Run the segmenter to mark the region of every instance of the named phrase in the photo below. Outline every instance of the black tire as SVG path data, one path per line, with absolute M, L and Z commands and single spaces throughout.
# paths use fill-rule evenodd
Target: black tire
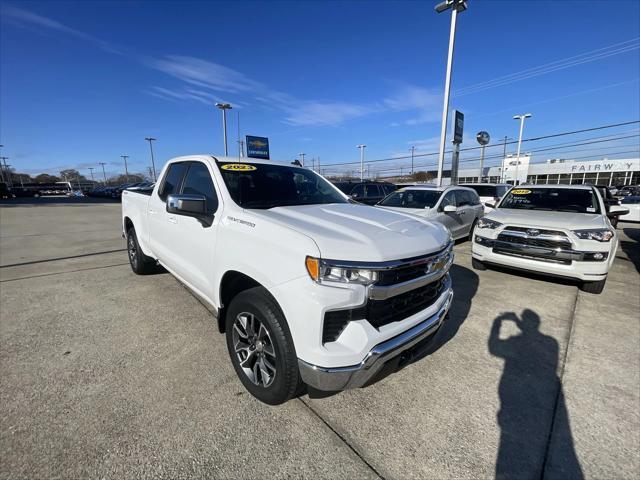
M 487 266 L 481 261 L 477 259 L 472 257 L 472 265 L 473 269 L 481 271 L 483 271 L 487 270 Z
M 604 288 L 606 282 L 606 278 L 598 281 L 590 282 L 583 282 L 580 286 L 580 290 L 581 290 L 587 293 L 596 294 L 601 294 Z
M 144 254 L 139 245 L 134 227 L 130 227 L 127 231 L 126 235 L 127 245 L 127 252 L 130 264 L 133 272 L 139 275 L 145 275 L 153 273 L 156 271 L 156 263 L 154 259 Z
M 256 287 L 240 293 L 231 301 L 226 313 L 226 338 L 228 350 L 233 366 L 240 380 L 249 393 L 262 402 L 272 405 L 282 404 L 292 398 L 302 389 L 303 383 L 299 374 L 297 357 L 291 335 L 285 318 L 272 296 L 262 287 Z

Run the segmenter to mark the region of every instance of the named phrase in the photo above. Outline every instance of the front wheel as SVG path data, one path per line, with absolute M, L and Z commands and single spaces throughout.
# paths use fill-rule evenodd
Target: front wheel
M 487 270 L 487 268 L 485 264 L 481 261 L 477 259 L 472 257 L 472 268 L 476 270 L 483 271 Z
M 229 354 L 235 370 L 244 387 L 255 397 L 262 402 L 272 405 L 282 404 L 292 398 L 303 386 L 299 372 L 297 358 L 291 335 L 284 316 L 272 297 L 263 287 L 256 287 L 242 292 L 233 298 L 226 313 L 226 337 Z
M 580 286 L 581 290 L 587 293 L 596 294 L 601 294 L 604 288 L 606 282 L 606 278 L 598 281 L 588 282 L 583 282 Z

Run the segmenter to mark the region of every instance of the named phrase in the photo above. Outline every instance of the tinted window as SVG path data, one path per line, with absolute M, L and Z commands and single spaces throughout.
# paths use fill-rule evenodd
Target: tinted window
M 552 188 L 539 188 L 526 186 L 528 187 L 516 187 L 510 190 L 501 202 L 498 208 L 537 210 L 558 211 L 584 213 L 600 213 L 599 203 L 595 193 L 592 189 Z
M 348 195 L 350 192 L 353 186 L 353 184 L 348 182 L 337 182 L 333 184 L 340 190 L 344 193 Z
M 369 197 L 377 197 L 382 196 L 379 189 L 378 185 L 374 184 L 370 184 L 366 186 L 366 196 Z
M 493 197 L 497 196 L 497 187 L 488 185 L 463 185 L 476 191 L 480 196 L 487 197 Z
M 188 163 L 184 162 L 174 163 L 170 165 L 163 181 L 163 185 L 159 192 L 159 196 L 164 202 L 169 194 L 177 193 L 182 178 L 187 168 Z
M 441 191 L 431 190 L 404 189 L 404 190 L 397 191 L 385 198 L 379 205 L 392 207 L 415 208 L 432 208 L 438 201 L 441 195 Z
M 622 205 L 623 204 L 640 204 L 640 196 L 629 196 L 621 200 Z
M 504 195 L 508 190 L 511 187 L 505 186 L 498 186 L 496 187 L 497 191 L 497 196 L 500 197 L 504 196 Z
M 233 200 L 239 205 L 244 208 L 268 209 L 283 206 L 341 203 L 348 202 L 330 183 L 310 170 L 303 168 L 275 164 L 251 163 L 234 164 L 230 163 L 218 163 L 223 180 Z
M 212 214 L 217 210 L 218 202 L 213 183 L 207 167 L 202 163 L 192 163 L 189 168 L 184 180 L 182 190 L 182 194 L 188 194 L 203 195 L 206 200 L 206 212 Z
M 396 187 L 393 185 L 388 185 L 384 184 L 386 185 L 382 185 L 382 187 L 384 190 L 385 195 L 387 195 L 396 191 Z
M 365 188 L 363 184 L 358 184 L 360 185 L 356 185 L 351 192 L 351 196 L 355 194 L 356 197 L 363 197 L 364 195 Z

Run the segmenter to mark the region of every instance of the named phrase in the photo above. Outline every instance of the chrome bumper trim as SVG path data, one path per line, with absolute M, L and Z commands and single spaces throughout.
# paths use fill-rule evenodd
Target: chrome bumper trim
M 415 326 L 392 338 L 373 347 L 359 364 L 350 366 L 330 368 L 310 364 L 298 358 L 299 371 L 304 382 L 318 390 L 333 391 L 362 387 L 383 367 L 386 362 L 396 357 L 437 331 L 444 319 L 452 302 L 453 294 L 451 287 L 451 281 L 448 277 L 446 289 L 439 299 L 440 307 L 436 313 Z
M 607 252 L 588 251 L 580 251 L 564 248 L 551 248 L 513 243 L 484 237 L 476 236 L 475 242 L 480 245 L 488 248 L 497 249 L 495 253 L 500 254 L 503 250 L 506 255 L 510 253 L 543 259 L 563 261 L 584 261 L 586 255 L 597 253 L 603 253 L 604 257 L 602 261 L 606 260 L 608 256 Z

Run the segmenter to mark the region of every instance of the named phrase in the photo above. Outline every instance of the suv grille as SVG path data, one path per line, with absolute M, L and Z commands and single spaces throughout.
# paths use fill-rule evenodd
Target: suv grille
M 392 322 L 399 321 L 431 306 L 442 293 L 445 277 L 443 277 L 437 281 L 421 287 L 385 300 L 369 300 L 365 306 L 354 309 L 332 311 L 326 312 L 324 318 L 322 339 L 323 343 L 335 341 L 346 327 L 349 321 L 367 319 L 372 326 L 377 329 Z
M 539 234 L 550 235 L 554 235 L 559 236 L 566 237 L 566 234 L 564 232 L 560 231 L 541 229 L 535 229 L 539 231 Z M 516 231 L 521 232 L 527 233 L 528 230 L 531 230 L 531 227 L 506 226 L 505 229 L 506 230 Z
M 544 239 L 540 239 L 533 237 L 523 237 L 510 235 L 506 233 L 501 233 L 498 237 L 498 241 L 503 241 L 515 244 L 532 246 L 548 248 L 565 248 L 570 246 L 570 242 L 568 238 L 564 241 L 550 240 Z

